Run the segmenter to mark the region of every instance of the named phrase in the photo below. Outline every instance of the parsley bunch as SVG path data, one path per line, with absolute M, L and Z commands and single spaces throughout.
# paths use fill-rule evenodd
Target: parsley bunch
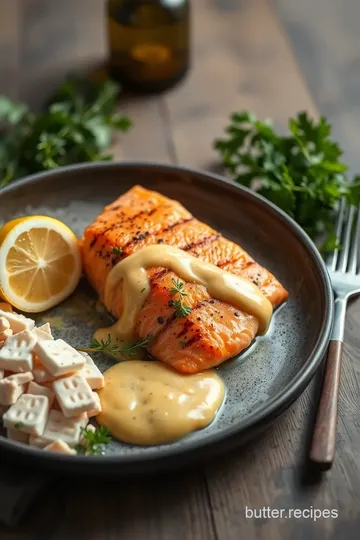
M 331 139 L 331 126 L 322 116 L 317 123 L 304 112 L 299 113 L 295 118 L 289 120 L 289 135 L 279 136 L 274 130 L 270 121 L 260 122 L 254 115 L 246 112 L 232 114 L 230 124 L 225 130 L 228 137 L 215 140 L 214 146 L 219 152 L 225 166 L 235 181 L 248 187 L 254 187 L 258 193 L 274 203 L 296 220 L 314 240 L 323 235 L 325 242 L 323 248 L 327 251 L 336 247 L 336 238 L 333 225 L 334 216 L 341 198 L 345 197 L 350 205 L 360 205 L 360 177 L 356 177 L 351 183 L 347 181 L 345 174 L 348 168 L 340 159 L 343 153 L 338 144 Z
M 46 109 L 38 114 L 32 113 L 26 105 L 14 102 L 0 95 L 0 121 L 3 127 L 0 139 L 0 188 L 17 178 L 40 171 L 76 163 L 111 159 L 112 156 L 104 152 L 111 142 L 112 130 L 127 131 L 132 124 L 127 117 L 115 112 L 117 96 L 119 89 L 115 83 L 108 81 L 100 83 L 87 83 L 69 79 L 60 87 Z

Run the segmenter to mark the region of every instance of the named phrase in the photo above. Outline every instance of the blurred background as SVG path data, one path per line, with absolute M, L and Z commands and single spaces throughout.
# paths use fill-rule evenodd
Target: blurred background
M 360 53 L 358 27 L 360 16 L 360 3 L 355 0 L 227 0 L 192 0 L 192 63 L 190 73 L 179 85 L 161 97 L 127 102 L 125 108 L 134 117 L 157 126 L 157 107 L 162 108 L 161 116 L 170 115 L 178 161 L 187 164 L 194 164 L 193 153 L 198 153 L 197 166 L 209 166 L 205 157 L 212 140 L 222 129 L 230 111 L 249 108 L 261 116 L 273 116 L 280 126 L 299 109 L 306 109 L 315 114 L 322 113 L 333 123 L 335 139 L 340 140 L 346 154 L 346 160 L 353 170 L 358 164 L 357 140 L 360 109 Z M 17 100 L 23 100 L 38 108 L 67 73 L 85 69 L 107 58 L 107 25 L 105 0 L 0 0 L 0 92 Z M 164 158 L 153 143 L 152 151 L 144 149 L 144 158 L 159 159 Z M 190 145 L 187 136 L 189 129 L 198 140 Z M 139 128 L 136 133 L 143 144 Z

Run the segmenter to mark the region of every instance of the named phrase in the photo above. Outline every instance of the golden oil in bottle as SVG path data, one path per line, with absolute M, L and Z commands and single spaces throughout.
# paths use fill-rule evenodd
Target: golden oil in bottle
M 189 68 L 190 54 L 190 6 L 189 0 L 108 0 L 107 7 L 108 36 L 109 44 L 109 73 L 112 78 L 131 90 L 146 92 L 155 92 L 165 90 L 179 81 L 185 74 Z

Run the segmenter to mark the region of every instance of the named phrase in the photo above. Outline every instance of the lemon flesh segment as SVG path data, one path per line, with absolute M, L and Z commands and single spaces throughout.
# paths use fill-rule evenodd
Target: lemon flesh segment
M 81 259 L 77 239 L 70 229 L 63 223 L 55 219 L 44 216 L 32 216 L 11 221 L 0 230 L 0 295 L 7 301 L 19 309 L 30 312 L 39 312 L 51 308 L 63 300 L 73 292 L 77 285 L 81 274 Z

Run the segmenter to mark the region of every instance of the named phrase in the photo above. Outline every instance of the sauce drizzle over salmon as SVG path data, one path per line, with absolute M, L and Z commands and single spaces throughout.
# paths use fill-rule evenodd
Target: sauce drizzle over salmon
M 225 238 L 212 228 L 193 217 L 181 204 L 158 193 L 136 186 L 107 206 L 85 231 L 82 246 L 84 267 L 87 278 L 103 300 L 106 281 L 110 270 L 123 258 L 149 245 L 165 243 L 179 248 L 205 261 L 252 281 L 275 308 L 287 299 L 288 293 L 273 275 L 254 261 L 241 247 Z M 258 329 L 258 322 L 256 318 L 210 296 L 204 286 L 193 283 L 185 283 L 186 302 L 191 308 L 191 313 L 186 317 L 176 318 L 173 302 L 173 296 L 170 291 L 177 276 L 166 268 L 156 267 L 147 270 L 150 281 L 150 292 L 143 305 L 136 323 L 136 334 L 143 339 L 151 333 L 156 338 L 147 345 L 151 355 L 184 373 L 196 373 L 217 365 L 247 348 L 255 337 Z M 115 291 L 109 307 L 113 315 L 119 319 L 122 312 L 122 289 Z

